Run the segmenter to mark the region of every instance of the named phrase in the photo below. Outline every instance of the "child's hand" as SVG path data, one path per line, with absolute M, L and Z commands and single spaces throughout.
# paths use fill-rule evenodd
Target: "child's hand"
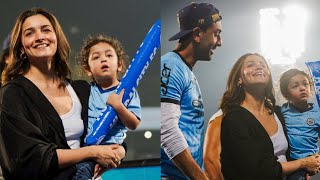
M 311 177 L 307 172 L 306 176 L 306 180 L 311 180 Z
M 112 93 L 108 98 L 106 103 L 111 106 L 114 108 L 112 109 L 116 109 L 121 106 L 122 106 L 122 100 L 125 90 L 124 88 L 123 91 L 122 89 L 119 95 L 115 93 Z
M 96 164 L 95 166 L 93 179 L 99 178 L 102 174 L 112 168 L 108 168 L 98 165 L 100 164 Z

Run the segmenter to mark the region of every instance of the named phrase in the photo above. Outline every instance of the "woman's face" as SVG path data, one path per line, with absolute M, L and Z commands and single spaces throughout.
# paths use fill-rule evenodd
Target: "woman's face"
M 26 53 L 27 56 L 30 61 L 39 60 L 43 59 L 46 60 L 53 58 L 57 50 L 57 39 L 55 31 L 52 25 L 48 19 L 44 16 L 40 14 L 32 16 L 31 16 L 26 19 L 22 25 L 22 36 L 21 40 L 22 42 L 22 46 L 23 46 L 21 50 L 22 53 Z
M 261 57 L 254 55 L 250 55 L 245 59 L 241 69 L 241 73 L 239 83 L 242 85 L 250 87 L 250 86 L 255 85 L 262 85 L 266 86 L 268 83 L 270 79 L 270 71 L 265 61 Z

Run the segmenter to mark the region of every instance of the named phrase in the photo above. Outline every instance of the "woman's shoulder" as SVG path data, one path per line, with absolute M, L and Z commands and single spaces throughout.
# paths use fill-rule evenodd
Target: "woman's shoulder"
M 83 80 L 73 80 L 69 82 L 73 88 L 76 92 L 90 92 L 90 85 L 87 81 Z
M 22 87 L 17 85 L 18 84 L 6 84 L 6 85 L 2 87 L 0 93 L 1 99 L 4 99 L 14 97 L 20 97 L 23 92 L 23 88 Z
M 248 121 L 248 119 L 252 118 L 252 116 L 250 112 L 243 107 L 241 106 L 233 106 L 230 110 L 230 111 L 226 113 L 223 119 L 222 123 L 225 124 L 240 125 L 244 124 L 244 122 Z
M 230 110 L 230 111 L 225 114 L 225 117 L 233 117 L 246 116 L 250 114 L 250 112 L 248 110 L 241 106 L 233 106 Z
M 30 93 L 35 93 L 35 91 L 29 87 L 22 83 L 13 80 L 1 88 L 0 93 L 0 103 L 2 106 L 3 107 L 10 109 L 17 110 L 18 107 L 19 111 L 21 109 L 20 106 L 23 106 L 24 103 L 26 98 L 29 94 Z
M 90 85 L 87 81 L 83 80 L 74 80 L 70 82 L 71 85 L 76 93 L 80 99 L 81 102 L 87 102 L 89 98 L 90 92 Z
M 89 88 L 90 86 L 90 84 L 85 80 L 74 80 L 70 81 L 69 79 L 69 83 L 75 88 L 75 87 L 78 88 L 78 87 L 81 88 Z
M 26 85 L 24 84 L 29 83 L 24 79 L 26 78 L 22 78 L 18 77 L 4 85 L 5 86 L 1 87 L 1 96 L 5 97 L 10 96 L 21 96 L 18 94 L 24 93 L 24 89 L 26 88 Z
M 274 113 L 275 111 L 276 115 L 280 116 L 278 115 L 282 115 L 283 111 L 285 111 L 286 107 L 287 107 L 287 103 L 285 103 L 281 106 L 277 105 L 274 107 Z

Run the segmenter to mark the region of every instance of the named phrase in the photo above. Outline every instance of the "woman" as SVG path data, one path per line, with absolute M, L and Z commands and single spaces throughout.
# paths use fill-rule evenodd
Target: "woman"
M 83 160 L 92 159 L 105 167 L 116 167 L 125 154 L 125 149 L 121 146 L 113 145 L 80 147 L 83 141 L 83 137 L 86 133 L 87 122 L 88 84 L 82 81 L 73 83 L 73 89 L 67 79 L 71 75 L 67 62 L 70 50 L 69 45 L 57 20 L 53 15 L 40 8 L 33 8 L 22 13 L 18 18 L 12 31 L 10 47 L 9 64 L 4 71 L 2 80 L 3 86 L 0 94 L 1 114 L 0 139 L 1 165 L 5 179 L 71 179 L 76 171 L 75 164 Z
M 309 157 L 293 161 L 287 162 L 286 155 L 288 145 L 283 118 L 279 109 L 275 107 L 275 101 L 271 76 L 269 68 L 264 57 L 258 54 L 244 54 L 234 65 L 230 73 L 227 84 L 227 89 L 223 96 L 221 104 L 221 108 L 224 114 L 224 117 L 221 124 L 221 162 L 222 172 L 225 179 L 258 179 L 275 180 L 280 179 L 298 169 L 305 169 L 311 173 L 316 173 L 319 169 L 319 158 L 317 154 Z

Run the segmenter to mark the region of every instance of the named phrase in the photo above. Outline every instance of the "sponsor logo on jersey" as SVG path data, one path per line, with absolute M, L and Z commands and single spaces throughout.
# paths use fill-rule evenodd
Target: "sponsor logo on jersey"
M 314 125 L 315 124 L 315 120 L 312 118 L 308 118 L 306 121 L 306 123 L 310 126 Z
M 161 73 L 161 93 L 162 91 L 163 95 L 166 95 L 167 93 L 168 88 L 167 86 L 169 82 L 170 75 L 171 69 L 166 66 L 166 65 L 165 63 Z
M 193 99 L 192 104 L 194 107 L 203 108 L 203 105 L 202 101 L 198 100 L 194 100 Z

